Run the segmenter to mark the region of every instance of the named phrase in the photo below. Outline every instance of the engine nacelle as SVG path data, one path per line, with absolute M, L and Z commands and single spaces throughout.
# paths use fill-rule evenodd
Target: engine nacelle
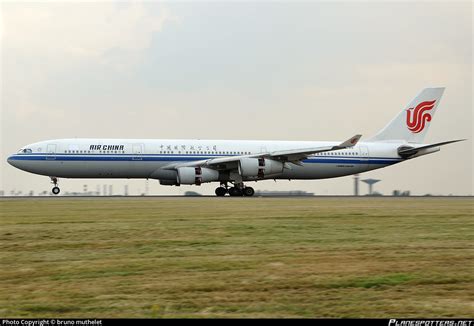
M 200 185 L 206 182 L 219 181 L 219 172 L 215 170 L 207 168 L 195 167 L 183 167 L 178 169 L 178 184 L 187 184 L 191 185 L 193 184 Z
M 263 177 L 279 174 L 283 172 L 284 164 L 280 162 L 273 160 L 262 158 L 242 158 L 239 162 L 239 174 L 243 177 L 248 177 L 265 178 Z
M 168 180 L 164 179 L 166 180 L 159 180 L 160 184 L 160 185 L 173 186 L 179 186 L 179 184 L 176 179 L 174 180 Z

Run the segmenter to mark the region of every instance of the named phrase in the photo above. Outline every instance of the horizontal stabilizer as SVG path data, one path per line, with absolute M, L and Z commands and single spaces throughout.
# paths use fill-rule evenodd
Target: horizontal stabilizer
M 417 147 L 405 146 L 401 146 L 398 150 L 398 154 L 403 157 L 408 157 L 412 156 L 416 154 L 422 150 L 426 150 L 427 149 L 441 146 L 467 140 L 465 139 L 461 139 L 459 140 L 455 140 L 442 142 L 423 146 Z

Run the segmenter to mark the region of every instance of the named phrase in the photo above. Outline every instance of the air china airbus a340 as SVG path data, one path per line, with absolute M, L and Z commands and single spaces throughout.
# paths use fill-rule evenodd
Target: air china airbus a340
M 27 145 L 8 158 L 8 163 L 21 170 L 50 177 L 54 185 L 53 194 L 59 194 L 58 178 L 135 178 L 158 179 L 162 185 L 198 185 L 209 182 L 219 182 L 220 186 L 215 190 L 216 196 L 253 196 L 254 190 L 243 182 L 271 179 L 319 179 L 345 176 L 381 168 L 421 156 L 439 151 L 441 146 L 459 141 L 455 140 L 431 144 L 423 144 L 427 130 L 439 104 L 444 88 L 426 88 L 383 129 L 373 137 L 365 141 L 359 141 L 362 135 L 357 135 L 343 142 L 324 141 L 253 141 L 154 139 L 62 139 L 43 141 Z

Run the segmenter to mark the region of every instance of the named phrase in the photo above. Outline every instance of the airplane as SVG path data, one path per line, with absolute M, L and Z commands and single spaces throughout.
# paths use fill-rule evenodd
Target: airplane
M 36 142 L 25 146 L 7 159 L 8 163 L 17 168 L 29 172 L 50 177 L 53 184 L 52 193 L 56 195 L 60 193 L 58 178 L 134 178 L 157 179 L 161 185 L 173 186 L 188 185 L 199 185 L 210 182 L 219 182 L 220 186 L 215 189 L 216 196 L 253 196 L 255 192 L 253 188 L 243 183 L 248 182 L 275 179 L 295 180 L 300 179 L 321 179 L 347 176 L 386 167 L 439 151 L 441 146 L 465 140 L 461 139 L 429 144 L 423 142 L 444 91 L 442 87 L 423 89 L 397 116 L 372 138 L 360 142 L 361 135 L 356 135 L 343 142 L 327 141 L 269 141 L 245 140 L 154 139 L 59 139 Z

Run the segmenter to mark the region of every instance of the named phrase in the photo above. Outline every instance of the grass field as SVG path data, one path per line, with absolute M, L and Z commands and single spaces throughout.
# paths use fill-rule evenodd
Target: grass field
M 39 200 L 0 200 L 0 317 L 351 317 L 474 317 L 474 223 L 472 198 L 384 198 L 191 198 L 77 199 L 56 198 Z

